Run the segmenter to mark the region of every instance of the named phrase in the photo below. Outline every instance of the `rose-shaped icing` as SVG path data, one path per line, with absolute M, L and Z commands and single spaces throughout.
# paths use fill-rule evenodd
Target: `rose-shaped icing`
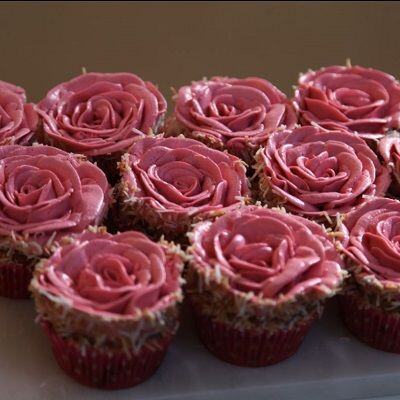
M 107 210 L 109 185 L 103 172 L 93 164 L 78 157 L 55 148 L 41 145 L 30 147 L 12 145 L 0 147 L 0 235 L 7 237 L 11 235 L 23 238 L 29 238 L 41 244 L 45 244 L 47 240 L 55 235 L 55 239 L 65 234 L 73 232 L 80 232 L 90 225 L 99 223 Z
M 32 137 L 38 125 L 38 116 L 34 109 L 33 103 L 26 103 L 26 97 L 24 89 L 3 81 L 0 81 L 0 145 L 13 144 L 27 145 Z
M 392 173 L 393 178 L 394 188 L 399 193 L 400 185 L 400 133 L 396 131 L 393 131 L 380 140 L 378 146 L 378 150 L 384 161 Z
M 311 292 L 329 293 L 336 289 L 342 280 L 342 261 L 333 244 L 319 225 L 303 218 L 260 207 L 251 206 L 233 211 L 217 219 L 214 223 L 206 222 L 198 224 L 191 236 L 192 247 L 191 252 L 196 264 L 203 270 L 212 269 L 216 278 L 227 278 L 231 289 L 245 293 L 251 293 L 262 298 L 283 302 L 299 295 L 304 295 Z
M 45 139 L 54 145 L 70 151 L 88 156 L 96 156 L 121 152 L 126 150 L 137 137 L 148 135 L 152 128 L 156 130 L 166 110 L 166 102 L 163 96 L 151 82 L 146 82 L 134 74 L 126 73 L 88 73 L 58 85 L 49 91 L 47 95 L 38 105 L 38 111 L 43 120 L 43 127 Z
M 362 275 L 372 275 L 380 281 L 391 281 L 400 284 L 400 202 L 396 200 L 385 198 L 376 198 L 368 201 L 362 206 L 357 208 L 345 217 L 342 228 L 345 232 L 348 239 L 344 246 L 345 253 L 355 262 L 357 266 L 362 268 Z
M 245 168 L 240 160 L 234 156 L 227 153 L 212 149 L 195 140 L 184 138 L 171 138 L 156 137 L 152 138 L 145 138 L 135 143 L 124 158 L 124 162 L 122 182 L 131 196 L 164 215 L 168 213 L 177 217 L 192 217 L 205 213 L 216 211 L 223 211 L 241 204 L 244 197 L 249 195 L 249 191 Z
M 377 196 L 384 195 L 390 183 L 390 176 L 388 170 L 380 164 L 376 155 L 360 137 L 345 131 L 330 131 L 311 126 L 281 131 L 272 134 L 266 147 L 258 153 L 261 189 L 267 201 L 276 201 L 292 212 L 311 217 L 319 218 L 325 215 L 333 216 L 339 213 L 347 212 L 364 201 L 366 196 Z
M 243 79 L 217 77 L 207 80 L 194 82 L 189 86 L 182 86 L 176 96 L 175 119 L 196 138 L 210 138 L 210 143 L 216 143 L 219 148 L 226 148 L 235 154 L 240 155 L 248 148 L 256 148 L 266 140 L 270 133 L 282 125 L 291 127 L 298 121 L 294 110 L 284 94 L 268 81 L 263 79 L 251 77 Z
M 104 233 L 86 232 L 75 237 L 71 244 L 59 248 L 45 263 L 41 273 L 37 278 L 37 284 L 40 290 L 66 302 L 76 309 L 87 313 L 105 316 L 110 314 L 129 317 L 136 314 L 138 309 L 155 311 L 169 304 L 171 294 L 178 290 L 180 286 L 178 265 L 167 258 L 164 250 L 160 245 L 153 242 L 140 232 L 129 231 L 115 235 Z
M 352 67 L 336 66 L 316 70 L 300 75 L 299 84 L 295 94 L 294 102 L 299 111 L 301 124 L 316 124 L 329 130 L 344 129 L 360 134 L 365 138 L 379 138 L 389 129 L 400 129 L 400 84 L 394 77 L 378 70 L 356 66 Z

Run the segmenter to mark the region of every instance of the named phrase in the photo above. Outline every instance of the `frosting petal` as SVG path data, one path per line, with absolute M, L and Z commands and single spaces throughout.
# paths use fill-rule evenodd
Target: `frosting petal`
M 251 206 L 229 212 L 212 223 L 206 222 L 198 224 L 191 235 L 192 246 L 190 250 L 195 262 L 205 273 L 207 269 L 218 270 L 221 277 L 228 279 L 228 285 L 231 290 L 247 293 L 251 292 L 256 296 L 281 302 L 289 300 L 295 296 L 314 291 L 334 290 L 341 284 L 343 263 L 333 244 L 319 225 L 303 218 L 260 207 Z
M 28 145 L 38 125 L 39 119 L 32 103 L 26 103 L 26 97 L 24 89 L 7 82 L 0 81 L 0 145 L 13 144 Z
M 286 208 L 292 212 L 316 218 L 350 211 L 354 207 L 364 202 L 366 196 L 377 196 L 384 195 L 390 183 L 390 178 L 388 169 L 381 165 L 377 157 L 364 140 L 351 133 L 344 131 L 330 131 L 315 127 L 303 127 L 290 130 L 282 130 L 272 134 L 265 148 L 261 149 L 258 155 L 261 171 L 261 186 L 266 186 L 266 190 L 273 193 Z
M 393 283 L 400 284 L 400 249 L 399 245 L 400 235 L 400 202 L 396 200 L 385 198 L 376 198 L 370 200 L 353 211 L 347 214 L 343 222 L 344 228 L 348 234 L 348 241 L 344 251 L 362 270 L 358 275 L 372 275 L 378 280 L 384 283 Z
M 243 79 L 220 77 L 211 78 L 213 79 L 194 82 L 189 86 L 183 86 L 179 91 L 176 97 L 175 117 L 184 127 L 198 135 L 208 136 L 220 142 L 222 146 L 235 154 L 242 156 L 242 152 L 248 147 L 255 148 L 264 143 L 270 133 L 282 125 L 293 127 L 297 120 L 294 110 L 284 94 L 269 82 L 263 79 L 250 77 Z
M 185 138 L 171 138 L 156 137 L 141 139 L 134 144 L 126 156 L 122 182 L 132 196 L 150 204 L 161 212 L 167 211 L 181 215 L 196 215 L 222 209 L 241 204 L 242 198 L 249 195 L 249 190 L 243 163 L 236 157 L 226 153 L 211 149 L 197 141 Z
M 10 236 L 11 233 L 32 239 L 43 245 L 56 232 L 56 239 L 63 235 L 81 231 L 91 224 L 98 224 L 104 216 L 108 206 L 108 197 L 109 185 L 103 172 L 93 164 L 66 152 L 52 147 L 39 145 L 30 147 L 12 145 L 0 147 L 0 235 Z
M 46 262 L 37 279 L 40 290 L 67 302 L 75 309 L 91 314 L 104 317 L 115 315 L 126 317 L 134 315 L 140 310 L 156 311 L 168 304 L 168 296 L 178 290 L 180 286 L 179 278 L 180 274 L 177 264 L 173 259 L 167 258 L 163 248 L 149 239 L 142 233 L 130 231 L 115 235 L 104 233 L 86 232 L 74 236 L 71 244 L 59 248 Z
M 305 125 L 318 125 L 329 130 L 344 129 L 357 133 L 367 139 L 379 139 L 390 129 L 400 129 L 400 84 L 394 77 L 381 71 L 357 66 L 352 67 L 332 66 L 315 71 L 310 71 L 304 74 L 300 75 L 298 87 L 293 100 L 300 115 L 300 122 Z
M 400 183 L 400 133 L 396 131 L 392 131 L 379 141 L 378 146 L 378 150 L 383 159 L 385 164 L 388 168 L 391 171 L 394 185 L 393 189 L 397 192 L 399 191 Z
M 159 124 L 166 111 L 167 104 L 164 98 L 158 90 L 152 83 L 144 81 L 136 75 L 127 73 L 88 73 L 58 85 L 49 91 L 47 95 L 37 106 L 38 112 L 43 120 L 44 133 L 49 141 L 62 148 L 89 156 L 95 156 L 125 151 L 139 137 L 148 135 L 151 129 L 157 130 Z

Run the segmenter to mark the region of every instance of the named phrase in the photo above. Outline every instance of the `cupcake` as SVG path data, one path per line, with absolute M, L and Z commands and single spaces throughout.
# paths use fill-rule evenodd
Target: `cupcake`
M 300 123 L 304 125 L 316 125 L 331 130 L 344 129 L 358 134 L 366 139 L 378 139 L 385 135 L 389 129 L 400 129 L 400 83 L 391 75 L 375 69 L 358 66 L 332 66 L 315 71 L 311 71 L 300 75 L 297 89 L 293 101 L 299 113 Z
M 96 161 L 105 172 L 111 181 L 118 177 L 117 164 L 121 156 L 132 144 L 139 137 L 146 136 L 157 130 L 162 122 L 167 106 L 165 99 L 155 86 L 150 82 L 146 82 L 134 74 L 126 73 L 86 73 L 67 82 L 58 85 L 49 91 L 47 95 L 38 105 L 38 112 L 43 121 L 42 141 L 65 150 L 85 155 L 92 161 Z
M 322 228 L 314 222 L 276 210 L 253 206 L 249 206 L 231 212 L 219 218 L 214 222 L 206 221 L 197 224 L 190 236 L 189 263 L 187 278 L 188 295 L 194 312 L 201 340 L 214 355 L 227 362 L 243 366 L 257 367 L 276 363 L 289 357 L 295 353 L 313 322 L 322 312 L 324 300 L 336 294 L 341 285 L 343 276 L 343 262 L 330 239 Z
M 200 142 L 182 137 L 176 138 L 158 137 L 140 139 L 131 148 L 128 154 L 124 155 L 120 165 L 121 179 L 118 189 L 117 217 L 118 225 L 121 230 L 138 227 L 156 235 L 164 235 L 168 238 L 181 240 L 183 235 L 190 229 L 191 225 L 199 220 L 213 218 L 248 201 L 249 191 L 245 168 L 241 160 L 230 154 L 209 148 Z
M 3 81 L 0 81 L 0 145 L 10 145 L 14 144 L 23 145 L 28 145 L 31 141 L 38 124 L 39 119 L 37 114 L 34 110 L 34 106 L 30 103 L 26 103 L 26 97 L 24 89 Z
M 110 199 L 109 187 L 105 175 L 99 168 L 82 158 L 52 147 L 40 145 L 29 147 L 14 145 L 0 146 L 0 295 L 15 298 L 29 297 L 28 286 L 34 266 L 41 257 L 49 256 L 61 238 L 65 235 L 82 231 L 90 225 L 98 224 L 105 215 Z
M 133 386 L 149 378 L 160 364 L 172 339 L 178 328 L 178 303 L 182 300 L 181 279 L 182 260 L 177 250 L 166 242 L 159 244 L 153 242 L 141 233 L 132 231 L 111 235 L 100 228 L 72 237 L 48 259 L 41 263 L 35 272 L 31 287 L 37 309 L 39 321 L 50 341 L 54 355 L 59 365 L 68 375 L 82 384 L 103 389 L 119 389 Z
M 392 131 L 379 141 L 378 148 L 379 153 L 388 169 L 390 170 L 392 179 L 392 183 L 390 189 L 390 191 L 394 196 L 399 197 L 400 195 L 400 133 L 396 131 Z
M 346 258 L 346 265 L 351 274 L 351 278 L 341 298 L 341 306 L 345 325 L 358 339 L 375 348 L 389 352 L 400 353 L 400 258 L 399 243 L 400 221 L 400 201 L 386 198 L 373 198 L 360 207 L 345 216 L 342 229 L 348 238 L 343 247 Z
M 166 135 L 171 136 L 182 135 L 202 141 L 210 147 L 220 150 L 226 149 L 231 153 L 242 158 L 246 162 L 250 164 L 255 151 L 263 144 L 271 133 L 281 126 L 293 127 L 297 120 L 293 107 L 284 94 L 267 80 L 251 77 L 242 79 L 221 77 L 215 77 L 211 79 L 194 82 L 190 85 L 181 87 L 174 98 L 176 104 L 174 114 L 166 123 Z
M 344 131 L 330 131 L 320 128 L 310 126 L 278 131 L 271 135 L 267 145 L 258 152 L 256 156 L 260 198 L 268 205 L 282 205 L 290 212 L 322 222 L 331 228 L 336 224 L 335 219 L 338 214 L 346 213 L 356 206 L 365 202 L 368 197 L 384 195 L 390 184 L 390 176 L 387 168 L 381 165 L 377 157 L 363 139 L 352 133 Z

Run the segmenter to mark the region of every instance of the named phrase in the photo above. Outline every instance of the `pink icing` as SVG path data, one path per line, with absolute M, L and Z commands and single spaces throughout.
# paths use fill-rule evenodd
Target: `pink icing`
M 179 269 L 173 259 L 167 259 L 162 247 L 148 239 L 144 234 L 132 230 L 115 235 L 104 233 L 94 233 L 86 232 L 75 237 L 73 243 L 58 249 L 46 263 L 42 272 L 38 279 L 39 287 L 52 295 L 70 302 L 74 308 L 87 313 L 105 316 L 111 314 L 129 317 L 136 314 L 138 309 L 156 311 L 168 305 L 170 298 L 168 296 L 179 289 Z
M 38 116 L 34 109 L 33 103 L 26 103 L 26 97 L 24 89 L 3 81 L 0 81 L 0 145 L 13 144 L 27 145 L 32 137 L 38 125 Z
M 43 126 L 45 134 L 56 146 L 71 151 L 89 156 L 95 156 L 125 151 L 137 137 L 148 135 L 151 129 L 157 129 L 166 110 L 167 106 L 165 99 L 155 86 L 150 82 L 146 82 L 134 74 L 126 73 L 88 73 L 58 85 L 49 91 L 47 95 L 38 105 L 38 111 L 43 120 Z
M 366 274 L 373 275 L 378 279 L 382 281 L 392 281 L 400 284 L 400 202 L 392 199 L 384 198 L 375 198 L 367 202 L 362 206 L 357 208 L 346 216 L 343 227 L 346 232 L 349 239 L 344 252 L 361 267 Z
M 239 210 L 233 211 L 219 218 L 213 223 L 207 222 L 197 225 L 191 239 L 193 244 L 192 253 L 197 264 L 204 268 L 219 269 L 221 275 L 228 278 L 230 287 L 234 290 L 245 293 L 252 292 L 260 297 L 282 301 L 289 300 L 295 296 L 316 290 L 335 289 L 341 282 L 341 271 L 343 264 L 333 244 L 319 225 L 303 218 L 255 206 L 250 206 Z
M 84 161 L 73 155 L 52 147 L 39 145 L 31 147 L 19 146 L 0 146 L 0 235 L 9 236 L 11 232 L 18 235 L 28 236 L 43 244 L 56 231 L 58 236 L 73 232 L 80 232 L 89 225 L 99 223 L 107 210 L 109 185 L 103 172 L 92 163 Z
M 180 89 L 176 98 L 175 116 L 179 122 L 192 131 L 207 135 L 217 139 L 230 150 L 239 154 L 248 146 L 257 146 L 265 142 L 269 134 L 283 124 L 292 127 L 297 121 L 295 113 L 286 96 L 267 80 L 252 77 L 243 79 L 214 77 L 210 80 L 206 80 L 194 82 L 189 86 L 184 86 Z
M 349 211 L 355 206 L 365 201 L 365 196 L 377 196 L 384 195 L 390 183 L 390 178 L 388 170 L 380 164 L 376 155 L 360 137 L 345 131 L 328 131 L 315 127 L 302 127 L 297 129 L 279 131 L 271 135 L 267 145 L 260 153 L 263 166 L 263 172 L 268 178 L 272 191 L 283 199 L 285 208 L 293 212 L 312 217 L 320 217 L 325 214 L 332 215 Z
M 397 191 L 400 187 L 400 132 L 394 131 L 389 133 L 383 138 L 379 141 L 378 148 L 379 152 L 382 157 L 384 161 L 388 166 L 391 171 L 394 178 L 394 182 L 397 183 Z
M 303 124 L 317 124 L 322 127 L 333 130 L 344 129 L 359 133 L 365 138 L 379 138 L 389 129 L 400 129 L 400 84 L 394 77 L 378 70 L 356 66 L 352 67 L 332 66 L 327 68 L 323 68 L 315 72 L 311 71 L 300 76 L 298 89 L 296 91 L 294 101 L 300 113 L 300 119 Z
M 178 214 L 193 215 L 222 209 L 240 204 L 243 196 L 249 195 L 245 169 L 241 161 L 236 157 L 226 153 L 208 148 L 207 146 L 195 140 L 184 138 L 170 138 L 156 137 L 154 138 L 145 138 L 135 143 L 130 150 L 128 162 L 131 169 L 124 173 L 123 179 L 131 188 L 134 195 L 160 211 L 171 211 Z

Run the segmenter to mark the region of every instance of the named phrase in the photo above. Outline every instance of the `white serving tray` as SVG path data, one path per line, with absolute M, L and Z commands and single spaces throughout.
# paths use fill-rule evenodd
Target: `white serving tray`
M 297 354 L 288 360 L 274 366 L 252 369 L 232 366 L 218 360 L 208 353 L 198 340 L 188 313 L 177 337 L 173 343 L 162 366 L 150 380 L 132 389 L 111 392 L 96 390 L 79 385 L 63 374 L 53 359 L 49 344 L 34 320 L 35 315 L 32 300 L 9 300 L 0 298 L 0 400 L 188 400 L 256 400 L 260 399 L 277 400 L 312 400 L 384 398 L 400 399 L 400 356 L 372 349 L 358 342 L 343 327 L 334 303 L 330 304 L 322 320 L 316 323 Z

